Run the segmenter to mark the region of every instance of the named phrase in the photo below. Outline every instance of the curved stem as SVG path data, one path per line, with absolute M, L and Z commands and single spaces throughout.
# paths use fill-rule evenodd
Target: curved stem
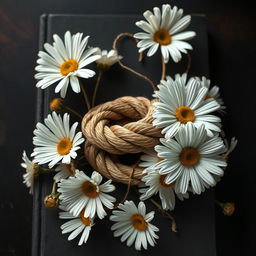
M 71 108 L 65 105 L 63 105 L 63 108 L 72 113 L 81 119 L 83 119 L 82 114 L 81 116 L 78 112 Z
M 84 97 L 85 103 L 89 112 L 90 109 L 92 107 L 90 106 L 90 102 L 86 91 L 84 86 L 80 81 L 79 79 L 80 87 L 81 89 Z
M 173 232 L 177 232 L 177 225 L 175 220 L 173 216 L 163 209 L 162 206 L 153 199 L 151 198 L 149 198 L 150 202 L 155 206 L 156 206 L 163 216 L 171 220 L 172 224 L 171 225 L 171 229 Z M 136 194 L 140 194 L 139 193 L 137 189 L 133 187 L 133 188 L 136 193 Z
M 93 107 L 95 106 L 95 102 L 98 89 L 100 82 L 104 72 L 102 69 L 100 69 L 97 79 L 94 90 L 92 100 L 92 107 Z
M 166 64 L 165 64 L 163 56 L 162 57 L 162 71 L 161 80 L 164 80 L 166 76 Z
M 151 80 L 146 76 L 129 67 L 125 65 L 119 60 L 118 62 L 121 67 L 140 77 L 149 83 L 153 89 L 153 90 L 157 90 L 157 89 L 155 85 L 152 80 Z M 138 42 L 139 41 L 135 38 L 133 36 L 131 33 L 120 33 L 114 40 L 113 45 L 113 49 L 117 51 L 118 53 L 117 44 L 118 40 L 119 40 L 123 37 L 128 37 L 133 39 L 137 44 Z M 140 53 L 138 61 L 142 61 L 143 55 L 144 54 Z
M 134 167 L 130 175 L 128 184 L 126 193 L 122 201 L 120 202 L 123 203 L 124 203 L 128 196 L 130 191 L 131 183 L 132 178 L 134 173 Z
M 188 61 L 185 73 L 188 73 L 191 67 L 191 55 L 188 53 L 187 55 Z
M 150 198 L 149 201 L 150 199 L 151 203 L 155 205 L 162 214 L 164 216 L 171 220 L 172 222 L 171 228 L 173 232 L 177 232 L 177 227 L 176 222 L 173 216 L 163 209 L 161 205 L 157 203 L 154 199 Z

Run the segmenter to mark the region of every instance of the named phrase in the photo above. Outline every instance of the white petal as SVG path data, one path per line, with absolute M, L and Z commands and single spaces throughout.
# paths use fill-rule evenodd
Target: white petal
M 75 93 L 79 93 L 80 91 L 80 86 L 78 78 L 76 76 L 72 76 L 71 74 L 70 79 L 71 86 L 72 88 Z

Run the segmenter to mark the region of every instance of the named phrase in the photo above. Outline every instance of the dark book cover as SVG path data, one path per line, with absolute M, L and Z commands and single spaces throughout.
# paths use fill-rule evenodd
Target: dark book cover
M 32 256 L 48 256 L 67 255 L 71 256 L 88 255 L 101 255 L 106 254 L 114 256 L 119 255 L 160 255 L 185 256 L 189 255 L 206 256 L 216 256 L 215 241 L 215 227 L 214 190 L 210 189 L 198 196 L 190 195 L 189 199 L 182 202 L 177 202 L 177 206 L 172 213 L 176 220 L 178 228 L 178 233 L 172 233 L 170 220 L 164 218 L 157 211 L 153 223 L 160 228 L 159 239 L 156 246 L 146 251 L 136 251 L 133 247 L 129 248 L 118 238 L 114 238 L 110 228 L 112 224 L 107 217 L 93 227 L 88 242 L 79 247 L 77 239 L 67 241 L 68 234 L 62 236 L 60 226 L 64 222 L 58 218 L 58 210 L 51 210 L 44 208 L 43 199 L 51 191 L 52 175 L 41 175 L 36 182 L 34 197 L 33 220 L 33 239 Z M 139 16 L 109 15 L 51 15 L 41 16 L 40 39 L 39 49 L 42 50 L 45 42 L 52 43 L 52 35 L 57 33 L 61 38 L 68 29 L 73 33 L 82 32 L 86 35 L 90 35 L 89 46 L 98 46 L 104 49 L 111 50 L 114 38 L 120 33 L 125 32 L 133 33 L 138 32 L 135 22 L 143 18 Z M 115 65 L 110 71 L 106 73 L 102 81 L 98 92 L 96 105 L 123 96 L 143 96 L 151 98 L 153 90 L 146 81 L 122 69 L 119 65 Z M 188 76 L 208 76 L 208 48 L 206 23 L 204 15 L 193 15 L 190 27 L 198 35 L 190 42 L 194 49 L 191 53 L 191 68 Z M 161 59 L 159 54 L 149 58 L 145 57 L 142 63 L 137 63 L 137 49 L 133 40 L 125 39 L 119 42 L 120 55 L 124 57 L 123 62 L 127 65 L 150 77 L 155 83 L 159 82 L 161 75 Z M 37 120 L 42 122 L 49 112 L 49 103 L 51 99 L 59 96 L 54 91 L 54 85 L 45 90 L 38 89 L 37 110 Z M 85 113 L 86 108 L 83 104 L 82 96 L 75 94 L 72 90 L 68 90 L 66 101 L 81 113 Z M 172 76 L 176 73 L 184 73 L 187 66 L 187 57 L 183 55 L 182 61 L 176 64 L 171 61 L 167 66 L 167 74 Z M 96 77 L 84 82 L 91 97 Z M 120 188 L 120 193 L 125 194 L 125 189 Z

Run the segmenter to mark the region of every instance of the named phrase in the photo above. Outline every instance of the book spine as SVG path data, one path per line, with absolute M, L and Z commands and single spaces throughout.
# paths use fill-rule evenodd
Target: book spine
M 42 196 L 41 194 L 42 188 L 41 190 L 42 183 L 40 182 L 40 178 L 39 178 L 35 181 L 34 188 L 33 203 L 32 236 L 32 248 L 31 255 L 34 256 L 38 256 L 40 255 L 41 239 L 41 205 L 42 207 L 41 200 Z M 37 89 L 36 106 L 36 122 L 42 121 L 44 114 L 44 90 L 39 89 L 38 91 Z M 44 14 L 40 16 L 39 42 L 39 50 L 43 50 L 43 46 L 46 40 L 47 31 L 47 16 L 48 15 Z

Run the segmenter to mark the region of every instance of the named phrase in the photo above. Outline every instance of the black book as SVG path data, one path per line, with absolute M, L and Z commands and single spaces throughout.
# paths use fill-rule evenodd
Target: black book
M 51 192 L 52 175 L 41 175 L 37 180 L 35 186 L 33 216 L 33 236 L 32 256 L 53 256 L 66 255 L 70 256 L 95 255 L 151 255 L 161 255 L 184 256 L 190 255 L 205 256 L 216 256 L 215 239 L 215 223 L 214 190 L 210 189 L 198 196 L 190 195 L 190 198 L 182 202 L 177 201 L 175 210 L 171 214 L 176 218 L 178 233 L 171 232 L 171 222 L 160 214 L 157 210 L 153 223 L 160 228 L 159 239 L 156 246 L 145 251 L 136 251 L 133 247 L 129 248 L 118 238 L 114 238 L 110 228 L 113 223 L 107 217 L 95 225 L 86 244 L 78 246 L 78 238 L 71 241 L 67 240 L 68 234 L 62 235 L 60 227 L 65 221 L 58 219 L 58 210 L 50 210 L 45 208 L 43 204 L 44 197 Z M 83 32 L 85 36 L 90 34 L 89 45 L 94 47 L 98 46 L 104 49 L 111 50 L 114 38 L 120 33 L 125 32 L 135 33 L 139 31 L 134 22 L 143 19 L 139 16 L 97 15 L 43 15 L 41 19 L 40 34 L 40 50 L 45 42 L 52 43 L 52 35 L 56 33 L 63 38 L 64 33 L 68 30 L 72 33 Z M 105 75 L 100 85 L 96 105 L 123 96 L 139 96 L 152 97 L 152 89 L 146 81 L 123 69 L 118 65 L 114 65 Z M 194 49 L 191 53 L 191 67 L 188 76 L 208 76 L 208 48 L 206 24 L 204 15 L 192 16 L 192 21 L 189 30 L 195 31 L 198 35 L 190 42 Z M 124 57 L 123 62 L 127 65 L 150 77 L 155 83 L 159 82 L 161 75 L 161 59 L 159 53 L 150 58 L 146 57 L 142 63 L 137 63 L 137 47 L 132 39 L 122 39 L 118 45 L 120 50 L 119 54 Z M 37 112 L 37 120 L 42 122 L 49 112 L 49 103 L 52 98 L 60 96 L 54 93 L 55 86 L 45 90 L 38 89 Z M 77 95 L 69 88 L 66 98 L 69 104 L 81 113 L 86 112 L 86 108 L 81 94 Z M 176 73 L 182 73 L 186 71 L 188 61 L 187 56 L 183 55 L 182 61 L 176 64 L 171 61 L 167 66 L 167 74 L 172 76 Z M 84 81 L 90 97 L 97 77 Z M 126 190 L 126 186 L 119 186 L 117 193 L 124 195 Z M 155 209 L 147 201 L 147 210 Z

